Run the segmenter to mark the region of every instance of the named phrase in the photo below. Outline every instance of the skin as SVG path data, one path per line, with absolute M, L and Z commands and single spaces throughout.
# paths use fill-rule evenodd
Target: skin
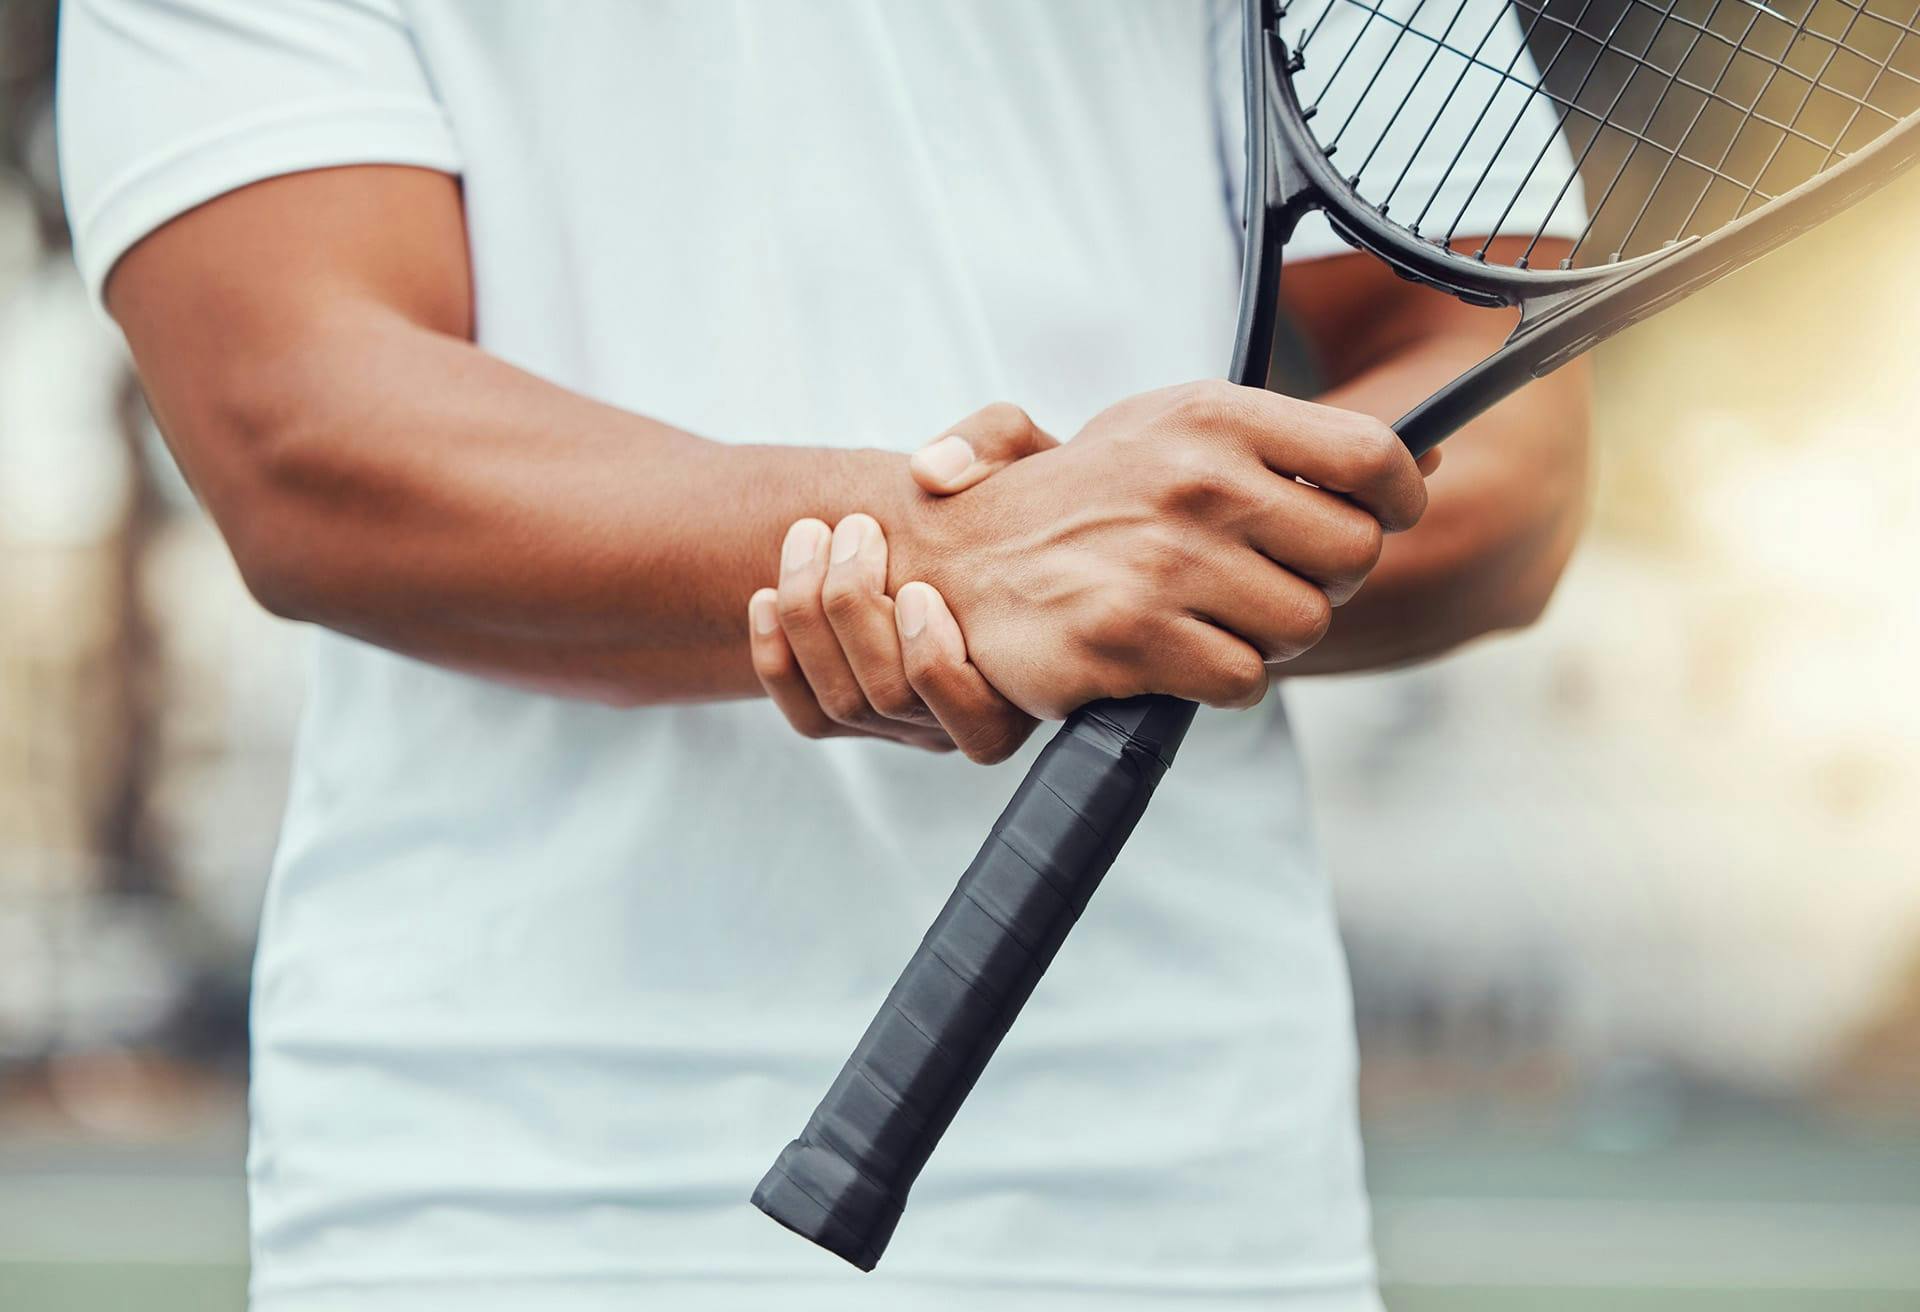
M 1383 533 L 1413 525 L 1427 503 L 1422 476 L 1384 425 L 1355 413 L 1209 381 L 1117 401 L 1068 445 L 1048 449 L 1014 405 L 991 407 L 991 418 L 1034 450 L 957 495 L 927 493 L 899 453 L 718 443 L 574 394 L 477 349 L 459 185 L 443 174 L 368 166 L 298 174 L 234 191 L 164 226 L 123 257 L 106 286 L 165 436 L 232 549 L 243 578 L 269 609 L 453 668 L 625 706 L 759 694 L 746 640 L 748 597 L 775 569 L 790 524 L 867 513 L 885 534 L 889 595 L 913 580 L 929 583 L 966 625 L 974 666 L 1027 715 L 1056 715 L 1093 696 L 1165 690 L 1216 705 L 1245 705 L 1265 686 L 1264 660 L 1297 657 L 1325 634 L 1332 595 L 1348 594 L 1376 561 Z
M 1540 616 L 1573 549 L 1583 520 L 1587 486 L 1589 378 L 1578 362 L 1508 399 L 1447 441 L 1447 469 L 1437 474 L 1439 449 L 1421 463 L 1430 474 L 1431 506 L 1418 527 L 1387 540 L 1363 590 L 1325 588 L 1335 615 L 1324 639 L 1304 652 L 1277 658 L 1269 672 L 1292 677 L 1390 667 L 1431 657 L 1483 634 L 1524 627 Z M 775 587 L 760 590 L 750 602 L 750 640 L 761 683 L 798 731 L 811 737 L 875 735 L 993 763 L 1016 751 L 1035 726 L 1035 716 L 996 690 L 970 658 L 959 624 L 936 589 L 915 583 L 887 598 L 888 546 L 872 519 L 856 513 L 832 529 L 833 552 L 795 556 Z M 1391 420 L 1498 346 L 1511 321 L 1396 277 L 1366 257 L 1352 256 L 1290 265 L 1283 283 L 1292 316 L 1316 349 L 1331 387 L 1317 400 Z M 927 492 L 952 494 L 990 477 L 1025 450 L 1051 440 L 967 429 L 985 456 L 945 481 L 917 460 L 912 472 Z M 1511 261 L 1524 244 L 1517 239 L 1494 241 L 1490 258 Z M 826 524 L 802 520 L 790 533 L 810 541 L 828 534 Z

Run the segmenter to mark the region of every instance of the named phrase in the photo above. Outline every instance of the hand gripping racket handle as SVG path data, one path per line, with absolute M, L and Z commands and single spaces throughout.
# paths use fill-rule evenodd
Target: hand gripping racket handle
M 1091 704 L 1074 713 L 1043 751 L 896 982 L 882 1007 L 798 1138 L 789 1143 L 753 1193 L 752 1202 L 775 1220 L 865 1271 L 874 1267 L 888 1243 L 914 1180 L 1141 816 L 1193 720 L 1194 704 L 1167 697 L 1149 696 Z
M 866 1271 L 879 1262 L 918 1174 L 1138 821 L 1193 721 L 1196 705 L 1163 695 L 1091 703 L 1070 716 L 1028 773 L 801 1134 L 788 1144 L 752 1194 L 753 1203 L 779 1223 Z M 1230 379 L 1256 388 L 1267 383 L 1280 313 L 1278 287 L 1282 245 L 1298 213 L 1273 203 L 1265 124 L 1268 79 L 1266 36 L 1276 18 L 1275 0 L 1246 0 L 1242 33 L 1248 118 L 1241 310 Z

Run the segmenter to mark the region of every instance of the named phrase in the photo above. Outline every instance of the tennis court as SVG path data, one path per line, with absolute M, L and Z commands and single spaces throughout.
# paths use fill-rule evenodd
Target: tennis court
M 1443 1134 L 1375 1131 L 1371 1145 L 1377 1229 L 1392 1312 L 1504 1312 L 1545 1308 L 1580 1312 L 1912 1312 L 1920 1297 L 1920 1135 L 1811 1126 L 1792 1117 L 1747 1115 L 1635 1152 L 1584 1148 L 1562 1136 L 1525 1139 L 1491 1126 Z M 50 1143 L 10 1147 L 0 1159 L 0 1307 L 21 1312 L 222 1312 L 244 1306 L 245 1236 L 238 1125 L 228 1122 L 166 1147 L 108 1147 Z

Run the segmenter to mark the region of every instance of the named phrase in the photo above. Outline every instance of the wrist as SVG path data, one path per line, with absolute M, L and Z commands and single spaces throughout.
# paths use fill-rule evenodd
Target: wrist
M 887 541 L 888 557 L 886 591 L 891 597 L 907 582 L 927 582 L 939 589 L 940 564 L 952 551 L 950 498 L 925 493 L 914 479 L 905 457 L 894 453 L 874 453 L 886 457 L 884 462 L 871 462 L 860 471 L 863 499 L 858 506 L 879 523 Z
M 929 499 L 915 486 L 905 453 L 874 448 L 814 448 L 804 453 L 810 462 L 806 479 L 814 491 L 808 499 L 812 504 L 798 514 L 792 514 L 779 526 L 782 534 L 794 518 L 816 517 L 832 528 L 848 515 L 862 512 L 874 518 L 887 536 L 890 553 L 899 549 L 917 501 Z

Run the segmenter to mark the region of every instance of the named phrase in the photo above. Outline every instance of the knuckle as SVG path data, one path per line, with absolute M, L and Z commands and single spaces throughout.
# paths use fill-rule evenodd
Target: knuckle
M 902 680 L 887 679 L 878 687 L 869 692 L 868 701 L 873 710 L 887 719 L 900 721 L 919 718 L 920 702 L 912 689 Z
M 1235 499 L 1238 488 L 1231 474 L 1217 454 L 1199 443 L 1182 442 L 1169 445 L 1164 452 L 1160 485 L 1167 501 L 1171 506 L 1188 513 L 1204 512 Z
M 1033 432 L 1033 416 L 1010 401 L 997 401 L 977 414 L 977 421 L 995 447 L 999 444 L 1018 444 Z
M 982 409 L 981 418 L 996 428 L 1016 433 L 1031 430 L 1034 425 L 1028 412 L 1019 405 L 1005 401 L 997 401 Z
M 830 621 L 843 622 L 856 618 L 862 611 L 867 601 L 867 596 L 854 580 L 843 578 L 837 579 L 830 575 L 820 593 L 820 607 Z
M 989 765 L 998 764 L 1010 758 L 1018 748 L 1023 739 L 1011 726 L 1001 725 L 970 740 L 963 748 L 968 759 L 976 764 Z
M 1350 518 L 1346 539 L 1341 552 L 1341 563 L 1344 573 L 1363 579 L 1378 563 L 1384 550 L 1385 536 L 1383 525 L 1370 515 L 1356 514 Z
M 1246 707 L 1254 704 L 1264 697 L 1268 684 L 1268 672 L 1264 661 L 1257 652 L 1246 650 L 1221 659 L 1214 675 L 1214 685 L 1218 700 L 1213 704 L 1229 707 Z
M 1428 507 L 1430 494 L 1425 478 L 1417 478 L 1413 485 L 1410 496 L 1409 517 L 1409 524 L 1418 522 L 1424 515 Z
M 811 632 L 821 619 L 820 602 L 816 594 L 803 592 L 793 593 L 783 591 L 778 597 L 776 609 L 783 629 L 790 634 Z
M 1389 425 L 1365 416 L 1355 416 L 1355 428 L 1348 438 L 1350 467 L 1358 480 L 1369 485 L 1379 484 L 1398 476 L 1410 459 L 1405 447 Z
M 1222 408 L 1238 406 L 1244 396 L 1242 388 L 1222 378 L 1208 378 L 1195 381 L 1188 385 L 1190 394 L 1199 401 L 1212 406 Z
M 1326 635 L 1332 623 L 1333 609 L 1331 601 L 1319 588 L 1301 588 L 1292 603 L 1292 611 L 1287 617 L 1286 625 L 1288 633 L 1300 643 L 1296 655 L 1318 644 Z
M 937 645 L 932 643 L 910 643 L 903 646 L 902 663 L 909 684 L 915 687 L 936 685 L 941 669 L 941 657 L 932 649 Z
M 1222 380 L 1208 379 L 1185 384 L 1175 389 L 1171 401 L 1172 414 L 1185 426 L 1198 431 L 1211 431 L 1224 427 L 1239 416 L 1244 402 L 1235 386 Z
M 1085 643 L 1095 651 L 1107 654 L 1124 654 L 1135 650 L 1139 641 L 1141 614 L 1137 607 L 1118 595 L 1104 595 L 1088 603 L 1081 629 Z
M 859 727 L 868 721 L 871 711 L 863 695 L 856 690 L 837 688 L 818 696 L 819 704 L 827 716 L 837 724 L 852 727 Z

